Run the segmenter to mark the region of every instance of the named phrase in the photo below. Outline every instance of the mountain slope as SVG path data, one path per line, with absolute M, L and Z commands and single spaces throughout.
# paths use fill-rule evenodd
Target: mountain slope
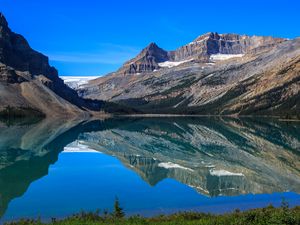
M 85 98 L 98 99 L 116 102 L 128 106 L 133 107 L 145 113 L 205 114 L 246 115 L 252 114 L 294 117 L 300 114 L 300 100 L 299 96 L 300 86 L 299 82 L 300 76 L 299 66 L 300 50 L 300 39 L 288 40 L 278 38 L 234 35 L 233 34 L 219 35 L 215 33 L 210 33 L 199 37 L 195 41 L 172 52 L 168 52 L 169 60 L 158 64 L 159 68 L 139 74 L 124 74 L 117 72 L 113 74 L 93 80 L 78 88 L 78 93 Z
M 30 115 L 47 116 L 55 117 L 56 116 L 88 116 L 99 111 L 112 112 L 121 112 L 125 110 L 124 107 L 119 107 L 115 104 L 96 100 L 88 100 L 80 98 L 76 91 L 65 85 L 63 80 L 59 78 L 57 70 L 49 65 L 48 58 L 40 53 L 32 49 L 24 37 L 11 31 L 4 16 L 0 12 L 0 115 L 26 116 Z

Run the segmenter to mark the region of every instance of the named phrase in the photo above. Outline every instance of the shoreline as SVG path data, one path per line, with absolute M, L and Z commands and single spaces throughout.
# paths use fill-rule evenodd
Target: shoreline
M 110 117 L 125 117 L 140 118 L 147 118 L 174 117 L 196 117 L 194 118 L 201 117 L 207 117 L 218 118 L 216 117 L 223 118 L 237 118 L 235 119 L 244 118 L 267 118 L 276 119 L 280 121 L 290 122 L 288 121 L 295 122 L 300 122 L 300 119 L 285 119 L 279 116 L 258 115 L 209 115 L 201 114 L 203 115 L 189 114 L 122 114 L 110 114 Z
M 88 212 L 83 211 L 68 217 L 62 218 L 53 218 L 47 222 L 43 222 L 41 218 L 33 219 L 20 219 L 12 221 L 2 221 L 0 224 L 13 225 L 93 225 L 114 225 L 118 224 L 127 225 L 160 225 L 158 224 L 167 225 L 174 225 L 181 224 L 196 225 L 201 224 L 206 225 L 219 224 L 217 225 L 240 224 L 254 224 L 252 225 L 261 224 L 280 224 L 300 224 L 300 206 L 290 208 L 288 203 L 283 200 L 280 207 L 275 207 L 271 205 L 261 208 L 252 209 L 244 211 L 237 209 L 229 213 L 225 213 L 220 215 L 200 212 L 186 211 L 176 213 L 168 215 L 166 214 L 150 217 L 145 217 L 138 215 L 130 216 L 126 216 L 123 210 L 120 206 L 119 203 L 115 204 L 113 212 L 104 211 Z

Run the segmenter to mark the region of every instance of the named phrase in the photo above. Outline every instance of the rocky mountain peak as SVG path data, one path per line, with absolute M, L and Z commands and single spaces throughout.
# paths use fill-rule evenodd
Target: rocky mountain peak
M 195 41 L 200 41 L 204 39 L 213 38 L 217 37 L 220 35 L 216 32 L 208 32 L 206 33 L 201 35 L 196 38 Z
M 49 65 L 48 58 L 42 54 L 32 49 L 24 37 L 11 31 L 5 18 L 1 12 L 0 14 L 0 62 L 15 69 L 20 71 L 29 72 L 32 76 L 36 75 L 40 75 L 42 74 L 49 78 L 53 80 L 53 79 L 58 80 L 58 74 L 55 68 L 54 68 Z
M 4 14 L 0 12 L 0 26 L 2 26 L 7 27 L 8 25 L 8 23 L 4 15 L 2 15 Z
M 232 41 L 244 39 L 250 36 L 245 35 L 241 35 L 233 33 L 230 33 L 220 34 L 217 32 L 209 32 L 207 33 L 206 33 L 197 37 L 194 41 L 194 42 L 197 41 L 205 40 L 209 39 L 214 40 L 228 41 Z
M 3 14 L 1 12 L 0 17 L 0 112 L 10 116 L 10 112 L 4 110 L 8 107 L 12 107 L 17 110 L 17 114 L 23 116 L 31 114 L 52 116 L 57 115 L 88 115 L 87 110 L 98 111 L 103 108 L 103 101 L 86 100 L 79 97 L 76 91 L 65 85 L 63 80 L 59 78 L 57 70 L 49 64 L 48 57 L 32 49 L 24 37 L 11 31 Z M 115 110 L 110 108 L 109 110 Z
M 155 49 L 159 48 L 157 44 L 155 42 L 151 42 L 145 49 Z
M 142 51 L 140 55 L 141 57 L 145 57 L 145 56 L 149 58 L 149 57 L 153 57 L 153 60 L 157 63 L 167 61 L 169 57 L 168 56 L 168 52 L 159 47 L 156 43 L 152 42 L 144 49 Z
M 120 73 L 124 75 L 131 74 L 137 74 L 147 72 L 151 72 L 156 69 L 160 68 L 158 64 L 158 63 L 163 62 L 169 60 L 169 53 L 158 46 L 156 43 L 152 42 L 145 48 L 134 58 L 128 61 L 124 64 L 122 68 L 120 68 L 118 72 L 120 75 Z

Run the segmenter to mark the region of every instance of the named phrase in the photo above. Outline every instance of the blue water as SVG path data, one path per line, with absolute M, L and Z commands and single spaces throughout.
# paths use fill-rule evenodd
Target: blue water
M 8 221 L 20 218 L 41 218 L 47 220 L 53 217 L 61 218 L 81 211 L 112 210 L 115 198 L 118 198 L 127 215 L 139 214 L 147 216 L 190 210 L 205 212 L 220 213 L 228 212 L 238 209 L 245 210 L 269 205 L 280 206 L 283 198 L 292 206 L 300 205 L 298 162 L 286 162 L 292 155 L 297 161 L 299 146 L 294 147 L 298 138 L 293 129 L 285 133 L 285 137 L 294 138 L 293 145 L 284 143 L 289 152 L 282 155 L 287 159 L 282 159 L 288 169 L 287 177 L 291 176 L 291 170 L 295 177 L 288 180 L 291 190 L 277 192 L 281 189 L 279 181 L 269 180 L 280 186 L 270 187 L 258 177 L 246 174 L 237 180 L 238 176 L 229 176 L 215 177 L 211 175 L 202 175 L 202 168 L 199 174 L 180 168 L 160 168 L 153 160 L 167 161 L 178 156 L 177 162 L 188 166 L 189 160 L 184 158 L 187 153 L 180 156 L 180 152 L 187 150 L 186 144 L 178 143 L 178 137 L 192 131 L 187 129 L 181 134 L 173 127 L 161 127 L 157 130 L 157 125 L 152 128 L 151 136 L 145 137 L 144 130 L 149 135 L 150 126 L 145 129 L 145 123 L 140 122 L 134 126 L 118 122 L 122 127 L 112 128 L 104 122 L 105 129 L 99 129 L 99 124 L 94 124 L 95 128 L 80 127 L 79 131 L 67 131 L 63 137 L 59 137 L 42 147 L 50 151 L 45 157 L 33 157 L 31 152 L 28 158 L 22 151 L 22 157 L 30 163 L 23 165 L 23 160 L 17 160 L 19 151 L 14 150 L 13 164 L 6 167 L 0 177 L 4 182 L 0 184 L 12 185 L 6 189 L 2 186 L 2 197 L 6 194 L 11 197 L 0 221 Z M 79 143 L 90 144 L 89 149 L 96 149 L 101 153 L 73 152 L 62 152 L 66 146 L 70 145 L 69 140 L 72 133 L 76 133 L 75 144 L 72 138 L 71 143 L 75 146 Z M 218 167 L 225 166 L 229 163 L 233 165 L 233 172 L 236 167 L 253 171 L 257 165 L 247 164 L 240 166 L 242 162 L 225 162 L 227 156 L 218 161 L 212 161 L 216 164 L 221 163 Z M 198 182 L 198 178 L 200 183 L 206 180 L 206 192 L 197 191 L 189 182 Z M 155 154 L 149 165 L 143 161 L 136 163 L 137 159 L 144 157 L 149 158 L 149 154 Z M 273 171 L 260 171 L 264 177 L 264 173 L 284 173 L 273 166 L 265 167 Z M 200 155 L 198 160 L 190 158 L 191 167 L 195 172 L 194 163 L 208 158 Z M 214 184 L 229 187 L 216 194 Z M 262 186 L 256 191 L 251 189 L 253 181 Z M 174 144 L 173 149 L 165 150 L 164 146 L 171 147 L 170 142 L 162 143 L 169 140 Z M 128 160 L 127 152 L 134 156 L 135 160 Z M 176 127 L 183 127 L 182 121 L 176 121 Z M 227 143 L 222 143 L 224 152 L 227 144 L 232 143 L 233 139 Z M 161 138 L 172 130 L 172 136 Z M 114 146 L 118 150 L 112 151 L 108 145 Z M 281 132 L 282 137 L 278 139 L 280 143 L 285 140 Z M 13 191 L 18 185 L 22 191 Z M 159 142 L 159 155 L 155 147 Z M 41 173 L 36 172 L 46 164 L 46 168 L 41 169 Z M 271 189 L 264 193 L 266 185 Z M 135 138 L 139 139 L 137 143 L 131 142 Z M 159 136 L 153 131 L 161 131 Z M 177 141 L 169 139 L 176 136 Z M 67 139 L 66 143 L 56 145 Z M 137 135 L 137 128 L 142 136 Z M 228 191 L 232 189 L 238 189 L 234 192 Z M 253 146 L 248 139 L 247 144 Z M 262 165 L 266 163 L 262 157 Z M 3 135 L 1 140 L 6 140 Z M 173 156 L 175 151 L 180 151 Z M 174 124 L 173 120 L 169 125 Z M 215 129 L 214 133 L 220 130 Z M 228 130 L 232 132 L 232 127 Z M 131 138 L 129 134 L 134 134 Z M 137 155 L 135 151 L 140 151 Z M 156 139 L 158 143 L 154 143 Z M 28 180 L 28 184 L 24 185 Z

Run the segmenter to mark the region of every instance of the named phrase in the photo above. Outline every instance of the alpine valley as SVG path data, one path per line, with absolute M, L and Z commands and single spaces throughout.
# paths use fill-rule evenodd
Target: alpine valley
M 268 9 L 262 11 L 260 3 L 216 4 L 223 8 L 211 7 L 211 3 L 196 1 L 192 4 L 182 1 L 149 3 L 141 1 L 137 4 L 124 1 L 4 1 L 0 2 L 0 224 L 12 225 L 133 224 L 300 224 L 300 36 L 294 18 L 283 14 L 297 15 L 291 10 L 283 10 L 283 3 L 273 17 L 261 18 L 252 11 L 257 8 L 266 15 Z M 229 33 L 205 32 L 209 29 L 222 29 L 226 24 L 232 32 L 248 32 L 252 35 Z M 47 50 L 49 57 L 35 50 L 33 48 Z M 13 30 L 28 34 L 28 41 Z M 172 50 L 153 42 L 145 46 L 155 39 Z M 179 8 L 180 4 L 188 7 L 185 13 Z M 255 36 L 260 31 L 271 36 Z M 242 18 L 241 14 L 250 15 L 248 19 Z M 202 222 L 206 217 L 213 222 Z M 243 6 L 239 11 L 233 5 Z M 103 71 L 116 71 L 105 75 Z M 182 27 L 182 34 L 176 29 Z
M 102 77 L 77 83 L 64 81 L 58 76 L 57 70 L 49 65 L 47 57 L 33 50 L 24 37 L 11 31 L 4 16 L 0 13 L 0 114 L 13 116 L 38 115 L 51 117 L 60 116 L 68 116 L 85 117 L 102 114 L 187 114 L 210 115 L 256 115 L 277 116 L 287 118 L 297 118 L 300 114 L 300 38 L 289 40 L 282 38 L 228 34 L 220 34 L 211 32 L 200 36 L 192 42 L 173 51 L 167 51 L 159 47 L 155 43 L 151 43 L 134 58 L 125 63 L 119 70 Z

